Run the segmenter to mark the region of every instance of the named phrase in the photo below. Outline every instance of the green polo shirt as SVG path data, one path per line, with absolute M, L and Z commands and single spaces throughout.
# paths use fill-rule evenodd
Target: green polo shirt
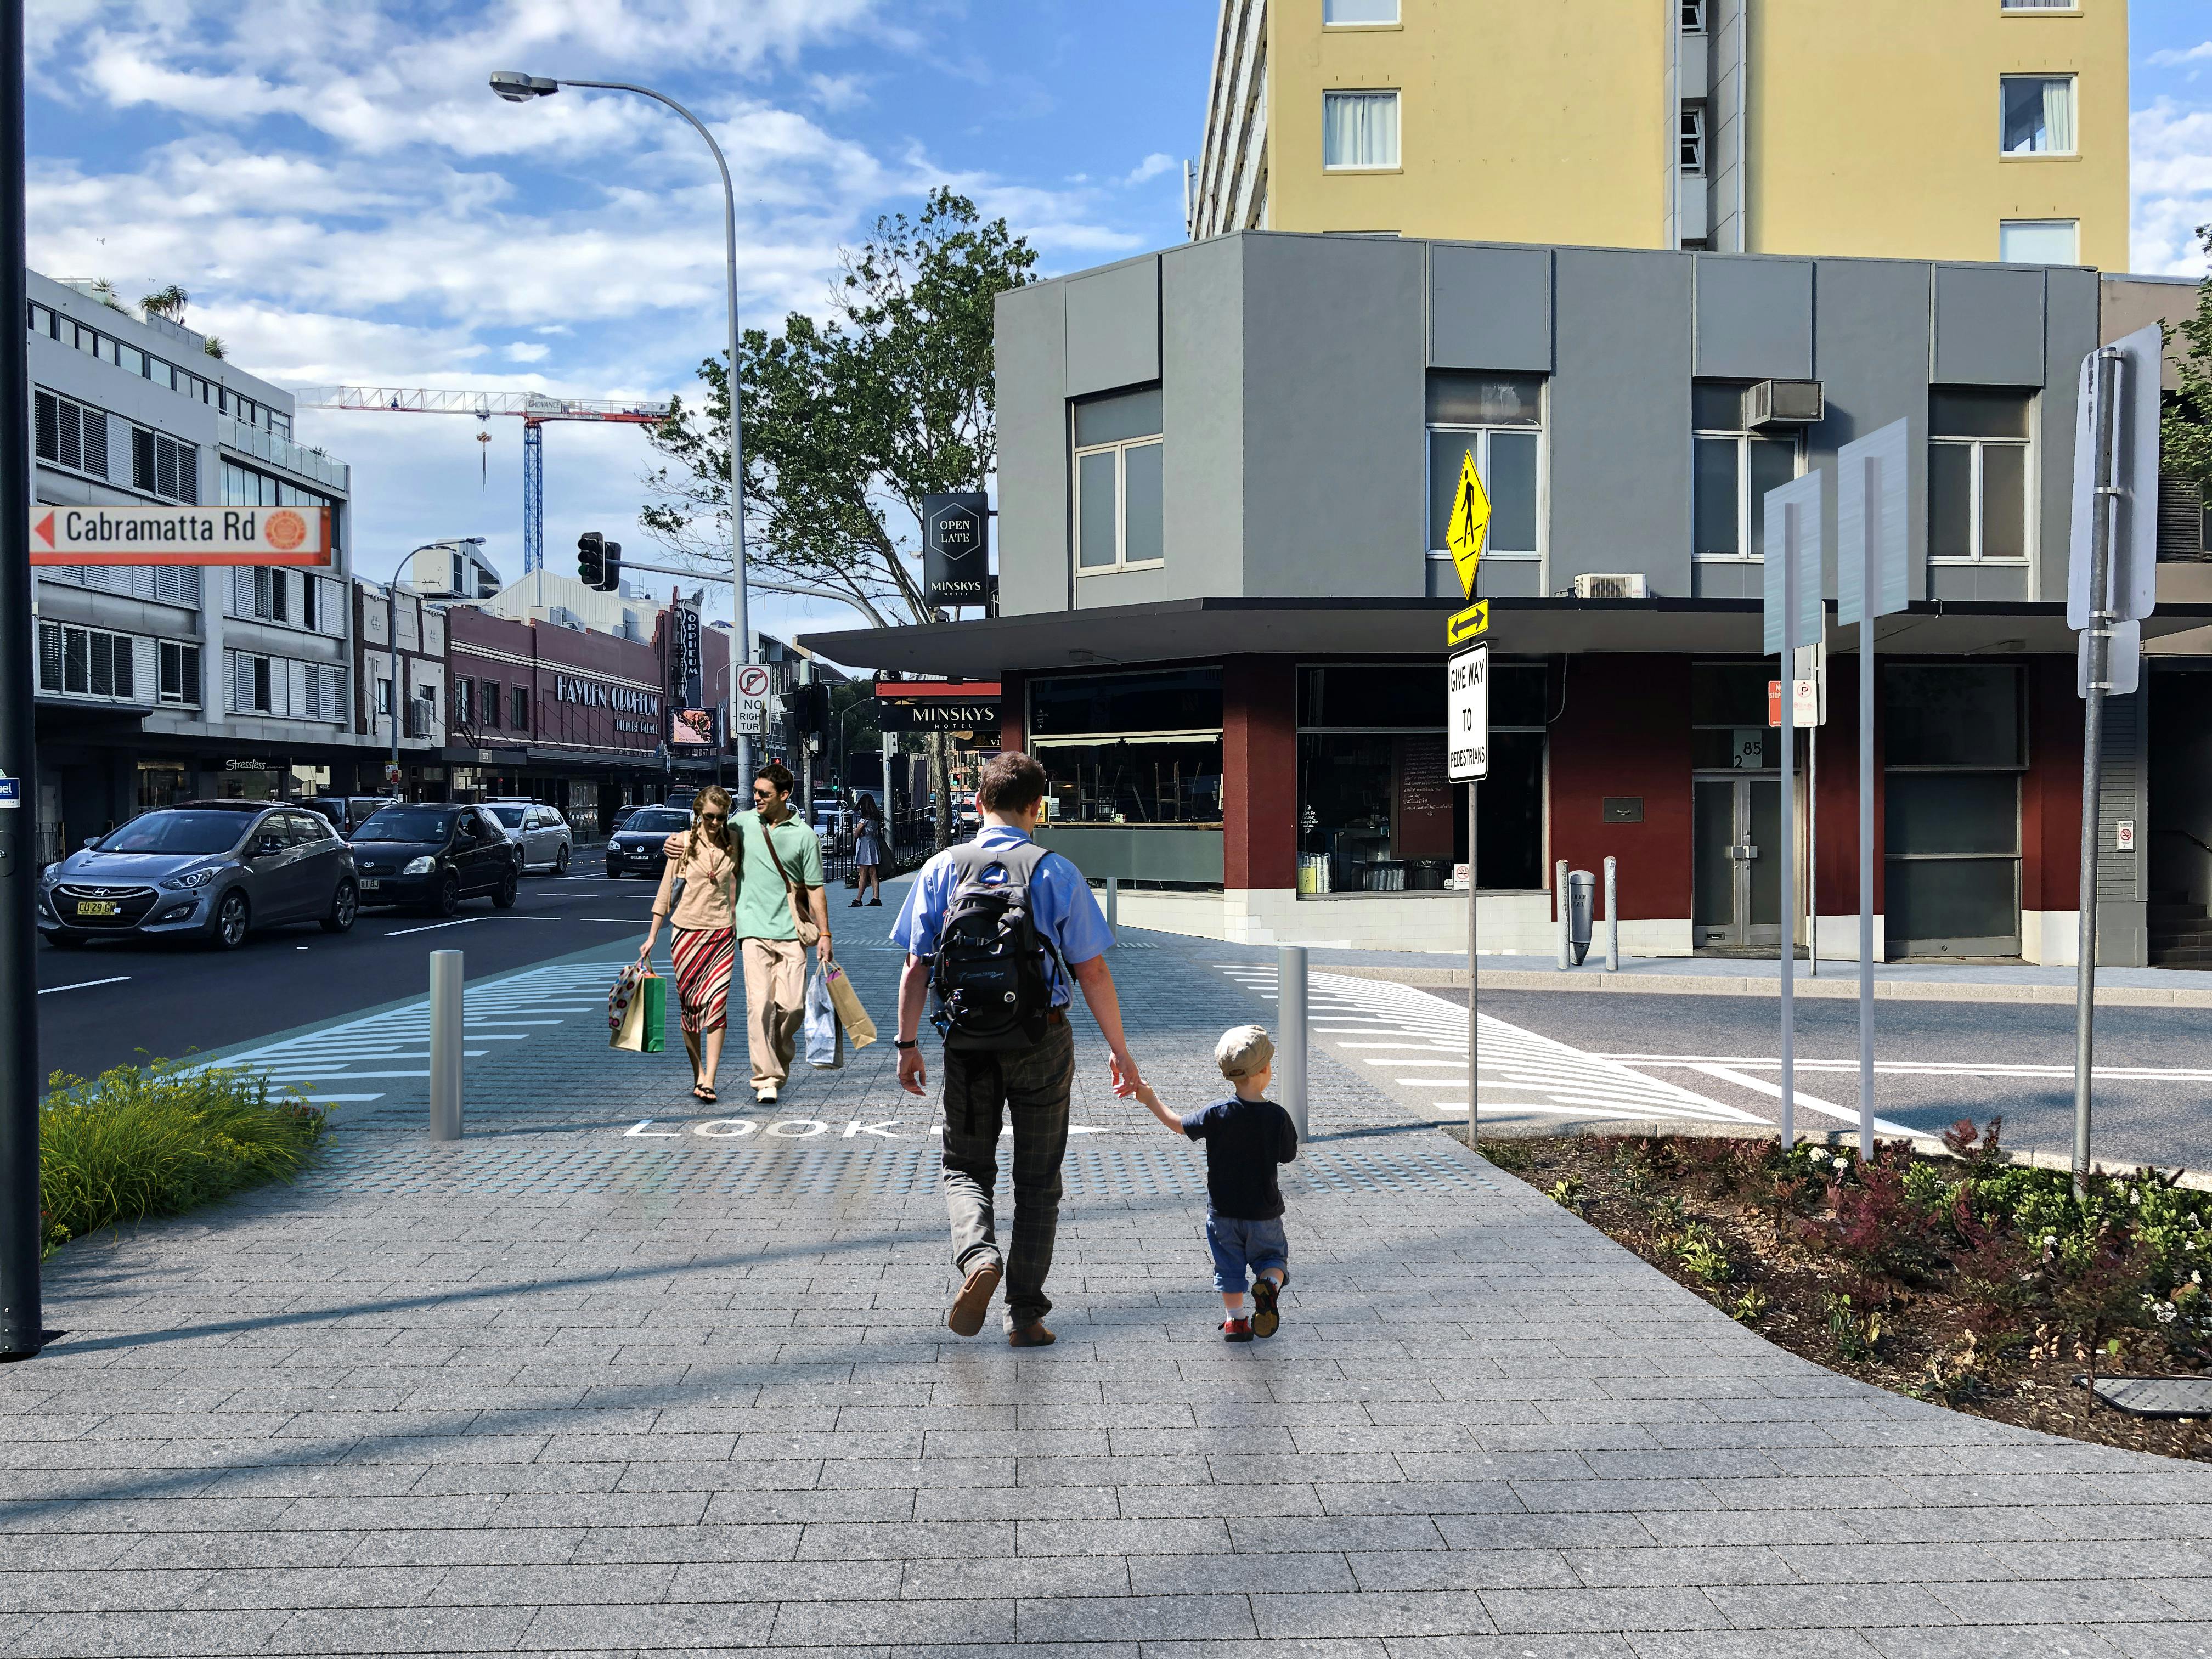
M 737 937 L 791 940 L 798 937 L 783 882 L 766 844 L 767 830 L 756 811 L 736 814 L 732 826 L 743 842 L 743 875 L 734 909 L 734 931 Z M 793 882 L 805 887 L 821 887 L 824 879 L 819 842 L 814 831 L 793 815 L 778 822 L 774 830 L 775 852 Z

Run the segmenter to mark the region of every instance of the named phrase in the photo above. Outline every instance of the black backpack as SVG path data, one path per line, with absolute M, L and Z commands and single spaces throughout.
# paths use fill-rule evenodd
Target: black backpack
M 966 845 L 948 852 L 957 880 L 941 926 L 932 977 L 938 1006 L 932 1019 L 949 1047 L 971 1050 L 1007 1050 L 1030 1048 L 1043 1039 L 1052 1004 L 1046 956 L 1054 949 L 1036 926 L 1029 886 L 1046 850 L 1028 843 L 988 848 Z

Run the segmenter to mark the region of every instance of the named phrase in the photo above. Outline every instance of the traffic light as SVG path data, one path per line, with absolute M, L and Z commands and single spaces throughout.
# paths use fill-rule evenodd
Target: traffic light
M 578 540 L 578 567 L 580 581 L 588 588 L 603 589 L 605 584 L 606 544 L 600 532 L 584 532 Z
M 621 576 L 622 548 L 619 543 L 610 540 L 604 543 L 604 578 L 599 586 L 604 592 L 616 592 L 619 590 Z

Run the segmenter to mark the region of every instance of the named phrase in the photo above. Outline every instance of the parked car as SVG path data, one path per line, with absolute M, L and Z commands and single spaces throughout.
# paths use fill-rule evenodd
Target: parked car
M 981 819 L 975 791 L 958 791 L 953 796 L 953 824 L 957 834 L 971 835 L 981 830 Z
M 818 797 L 811 803 L 808 821 L 820 838 L 825 849 L 834 854 L 842 851 L 850 835 L 852 810 L 836 798 Z
M 356 918 L 358 890 L 354 854 L 325 818 L 295 805 L 258 801 L 201 801 L 149 811 L 42 872 L 37 927 L 57 947 L 77 946 L 95 937 L 196 937 L 222 950 L 236 949 L 255 927 L 314 921 L 332 934 L 348 932 Z
M 522 850 L 488 809 L 472 805 L 422 803 L 388 805 L 365 822 L 354 835 L 354 850 L 362 904 L 418 906 L 439 915 L 451 915 L 464 899 L 486 896 L 498 909 L 511 908 L 516 902 L 522 865 Z
M 642 809 L 640 804 L 629 804 L 619 807 L 616 810 L 609 822 L 608 830 L 610 836 L 619 832 L 632 816 Z
M 394 803 L 391 796 L 315 797 L 298 803 L 327 819 L 341 836 L 349 836 L 352 831 L 374 813 Z
M 691 813 L 666 806 L 647 806 L 639 809 L 609 842 L 605 855 L 605 871 L 610 878 L 635 874 L 658 878 L 665 866 L 665 845 L 669 835 L 690 828 Z
M 557 875 L 566 875 L 574 849 L 573 830 L 556 808 L 535 803 L 502 800 L 486 803 L 487 808 L 522 850 L 524 873 L 534 867 L 547 869 Z

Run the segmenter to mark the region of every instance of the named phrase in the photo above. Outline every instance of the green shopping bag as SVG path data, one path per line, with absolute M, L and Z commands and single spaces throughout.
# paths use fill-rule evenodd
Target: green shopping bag
M 665 1031 L 666 979 L 634 964 L 623 967 L 610 995 L 611 1048 L 649 1054 L 664 1052 Z

